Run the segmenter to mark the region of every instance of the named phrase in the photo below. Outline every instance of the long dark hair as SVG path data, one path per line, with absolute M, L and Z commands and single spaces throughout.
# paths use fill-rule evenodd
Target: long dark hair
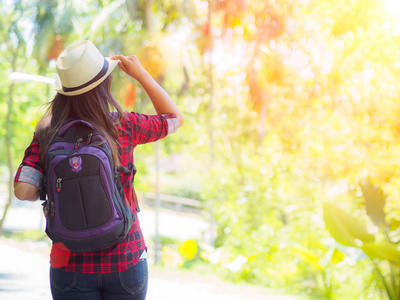
M 116 125 L 123 119 L 123 110 L 111 94 L 110 90 L 112 79 L 111 74 L 99 85 L 93 89 L 83 94 L 74 96 L 67 96 L 57 93 L 54 99 L 48 103 L 49 105 L 43 117 L 37 125 L 35 134 L 38 139 L 40 145 L 41 159 L 45 162 L 47 151 L 50 143 L 58 131 L 68 120 L 75 119 L 79 119 L 87 121 L 93 125 L 102 135 L 107 141 L 111 148 L 113 159 L 116 165 L 120 165 L 117 140 L 120 136 Z M 114 118 L 110 113 L 111 111 L 117 111 Z

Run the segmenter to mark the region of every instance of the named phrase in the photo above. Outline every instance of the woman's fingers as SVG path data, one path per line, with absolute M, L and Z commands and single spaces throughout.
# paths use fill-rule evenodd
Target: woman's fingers
M 143 67 L 142 67 L 138 58 L 137 55 L 124 56 L 122 55 L 115 55 L 110 58 L 114 60 L 118 59 L 119 60 L 118 64 L 119 68 L 129 75 L 130 76 L 136 79 L 138 79 L 144 72 Z
M 115 56 L 111 56 L 110 59 L 115 60 L 121 60 L 125 57 L 121 55 L 113 55 Z
M 128 59 L 125 56 L 121 55 L 116 55 L 111 57 L 110 58 L 110 59 L 115 60 L 119 60 L 118 65 L 119 69 L 120 69 L 126 73 L 128 72 L 128 64 L 130 63 Z
M 119 69 L 125 72 L 126 74 L 127 70 L 126 67 L 122 64 L 120 62 L 118 65 Z
M 114 56 L 113 56 L 109 59 L 116 60 L 118 59 L 119 60 L 119 64 L 127 65 L 129 62 L 129 60 L 127 59 L 128 58 L 122 55 L 116 55 Z

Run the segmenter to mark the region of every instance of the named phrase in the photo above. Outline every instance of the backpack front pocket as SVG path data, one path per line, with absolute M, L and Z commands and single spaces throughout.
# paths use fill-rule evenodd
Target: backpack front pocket
M 62 187 L 59 193 L 59 203 L 62 213 L 60 216 L 62 224 L 69 230 L 84 230 L 94 228 L 100 226 L 105 223 L 111 218 L 112 212 L 111 206 L 101 183 L 100 175 L 96 174 L 92 175 L 79 176 L 62 180 Z

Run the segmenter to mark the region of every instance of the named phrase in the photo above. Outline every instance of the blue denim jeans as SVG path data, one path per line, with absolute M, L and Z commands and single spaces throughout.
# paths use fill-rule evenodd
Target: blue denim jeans
M 65 272 L 64 270 L 50 268 L 50 280 L 53 299 L 94 300 L 109 300 L 120 299 L 143 300 L 146 298 L 148 279 L 148 268 L 146 259 L 141 259 L 136 266 L 124 272 L 101 274 L 89 274 Z

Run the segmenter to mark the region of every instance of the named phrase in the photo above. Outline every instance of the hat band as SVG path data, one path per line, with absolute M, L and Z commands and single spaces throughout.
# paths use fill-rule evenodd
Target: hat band
M 70 88 L 62 86 L 64 92 L 71 92 L 79 90 L 84 88 L 94 83 L 99 80 L 105 75 L 106 75 L 108 70 L 109 64 L 107 60 L 105 59 L 104 58 L 104 63 L 102 68 L 98 74 L 92 79 L 86 83 L 82 85 L 75 87 Z

